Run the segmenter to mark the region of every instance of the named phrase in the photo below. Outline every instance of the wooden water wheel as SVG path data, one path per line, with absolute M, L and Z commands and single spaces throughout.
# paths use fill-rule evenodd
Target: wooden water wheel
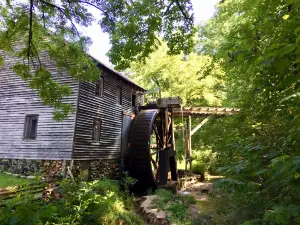
M 141 189 L 147 190 L 147 189 L 166 184 L 168 179 L 168 173 L 171 172 L 172 180 L 177 180 L 176 165 L 174 152 L 172 149 L 172 133 L 171 112 L 167 109 L 147 109 L 139 112 L 133 124 L 130 143 L 130 175 L 138 180 L 137 186 Z

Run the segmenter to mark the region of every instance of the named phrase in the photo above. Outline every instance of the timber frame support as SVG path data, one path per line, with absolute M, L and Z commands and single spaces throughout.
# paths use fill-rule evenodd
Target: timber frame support
M 192 168 L 192 143 L 191 138 L 202 126 L 208 122 L 211 117 L 216 117 L 233 115 L 239 112 L 241 110 L 238 108 L 234 108 L 212 107 L 180 107 L 182 108 L 177 108 L 173 109 L 173 113 L 172 113 L 174 117 L 183 118 L 187 118 L 186 122 L 186 126 L 185 147 L 185 172 L 187 172 L 188 166 L 189 163 L 189 171 L 191 174 Z M 191 126 L 191 120 L 193 116 L 193 118 L 198 118 L 200 117 L 204 118 L 197 126 L 192 129 Z
M 191 175 L 192 171 L 192 163 L 193 159 L 192 154 L 192 142 L 191 137 L 206 123 L 207 123 L 212 116 L 208 116 L 201 121 L 196 127 L 192 129 L 191 126 L 191 117 L 190 114 L 187 118 L 187 123 L 186 127 L 187 129 L 185 140 L 185 170 L 187 173 L 188 165 L 189 163 L 189 172 Z

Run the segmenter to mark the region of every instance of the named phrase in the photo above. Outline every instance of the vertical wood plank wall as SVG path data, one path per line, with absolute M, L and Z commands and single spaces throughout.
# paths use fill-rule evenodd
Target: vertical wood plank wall
M 5 55 L 6 65 L 0 68 L 0 158 L 21 159 L 71 159 L 72 153 L 73 138 L 75 126 L 75 112 L 65 120 L 61 122 L 52 121 L 52 116 L 53 108 L 44 106 L 36 93 L 18 76 L 12 71 L 11 67 L 19 59 L 0 52 L 1 55 Z M 55 66 L 55 61 L 51 60 L 46 54 L 41 54 L 42 63 L 49 69 L 55 79 L 61 83 L 69 85 L 72 89 L 72 94 L 63 101 L 73 104 L 76 107 L 78 92 L 78 82 L 73 81 L 71 77 L 65 72 L 58 71 Z M 25 114 L 39 114 L 38 120 L 36 140 L 23 140 L 23 134 L 25 118 Z
M 102 75 L 104 79 L 104 90 L 103 97 L 99 97 L 95 95 L 96 87 L 96 83 L 86 82 L 81 82 L 79 90 L 79 99 L 77 111 L 76 127 L 74 143 L 74 149 L 73 158 L 76 159 L 86 160 L 99 159 L 120 159 L 121 147 L 123 114 L 131 114 L 135 112 L 136 107 L 132 107 L 132 94 L 137 94 L 136 103 L 137 106 L 143 104 L 143 96 L 136 93 L 142 90 L 136 86 L 122 79 L 109 70 L 103 67 L 103 71 Z M 99 117 L 102 121 L 100 143 L 92 143 L 92 133 L 93 119 Z M 116 102 L 117 85 L 122 88 L 122 105 L 117 105 Z

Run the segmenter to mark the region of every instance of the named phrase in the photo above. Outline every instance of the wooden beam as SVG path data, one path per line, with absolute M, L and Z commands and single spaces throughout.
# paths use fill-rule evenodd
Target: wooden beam
M 174 126 L 174 120 L 173 109 L 171 109 L 171 123 L 172 137 L 172 147 L 173 151 L 177 150 L 175 148 L 175 141 Z
M 200 117 L 204 115 L 210 115 L 212 114 L 220 116 L 225 115 L 232 115 L 237 113 L 241 110 L 238 108 L 232 108 L 214 107 L 181 107 L 183 108 L 174 109 L 174 111 L 173 112 L 175 117 L 187 117 L 190 115 L 192 115 L 194 117 Z
M 169 139 L 168 141 L 169 133 L 169 119 L 168 108 L 166 108 L 165 111 L 165 129 L 164 133 L 165 131 L 164 137 L 165 135 L 165 141 L 164 139 L 165 143 L 165 148 L 169 147 L 168 146 L 168 143 Z
M 191 170 L 191 159 L 192 155 L 191 140 L 191 117 L 190 115 L 187 119 L 187 125 L 186 123 L 187 130 L 185 140 L 185 170 L 187 173 L 187 165 L 190 164 L 190 172 Z
M 192 155 L 191 140 L 191 116 L 189 116 L 188 119 L 188 132 L 189 146 L 189 156 L 191 159 Z
M 192 172 L 192 148 L 191 144 L 192 146 L 191 139 L 191 115 L 189 115 L 188 120 L 188 130 L 189 128 L 188 132 L 189 146 L 189 157 L 190 171 L 190 175 Z
M 210 118 L 210 116 L 201 121 L 201 123 L 194 128 L 191 132 L 191 136 L 197 132 Z

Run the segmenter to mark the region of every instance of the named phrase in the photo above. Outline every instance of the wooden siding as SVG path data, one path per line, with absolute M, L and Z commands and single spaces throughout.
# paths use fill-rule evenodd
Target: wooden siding
M 99 97 L 95 95 L 96 87 L 96 83 L 86 82 L 81 82 L 80 85 L 79 98 L 77 112 L 73 159 L 120 159 L 121 147 L 121 139 L 123 114 L 133 114 L 137 109 L 136 107 L 132 107 L 132 94 L 137 94 L 136 102 L 136 106 L 143 104 L 143 96 L 138 93 L 141 89 L 134 85 L 129 83 L 104 67 L 102 75 L 104 79 L 104 90 L 103 97 Z M 92 143 L 92 133 L 93 119 L 99 117 L 102 121 L 100 143 Z M 116 102 L 116 94 L 117 86 L 122 87 L 122 105 L 118 105 Z
M 12 71 L 11 67 L 18 59 L 15 57 L 5 55 L 5 59 L 6 63 L 4 67 L 0 67 L 0 158 L 35 159 L 71 159 L 72 153 L 73 138 L 75 126 L 75 113 L 71 115 L 65 120 L 61 122 L 57 122 L 52 119 L 53 108 L 45 106 L 42 103 L 36 92 L 32 91 L 24 81 Z M 65 102 L 71 103 L 76 107 L 78 92 L 78 82 L 73 81 L 72 79 L 66 72 L 58 71 L 55 66 L 55 61 L 51 60 L 46 54 L 41 54 L 41 61 L 52 74 L 55 79 L 62 83 L 69 85 L 72 89 L 72 94 L 64 99 Z M 38 120 L 36 140 L 23 140 L 23 133 L 25 118 L 25 114 L 39 114 Z

